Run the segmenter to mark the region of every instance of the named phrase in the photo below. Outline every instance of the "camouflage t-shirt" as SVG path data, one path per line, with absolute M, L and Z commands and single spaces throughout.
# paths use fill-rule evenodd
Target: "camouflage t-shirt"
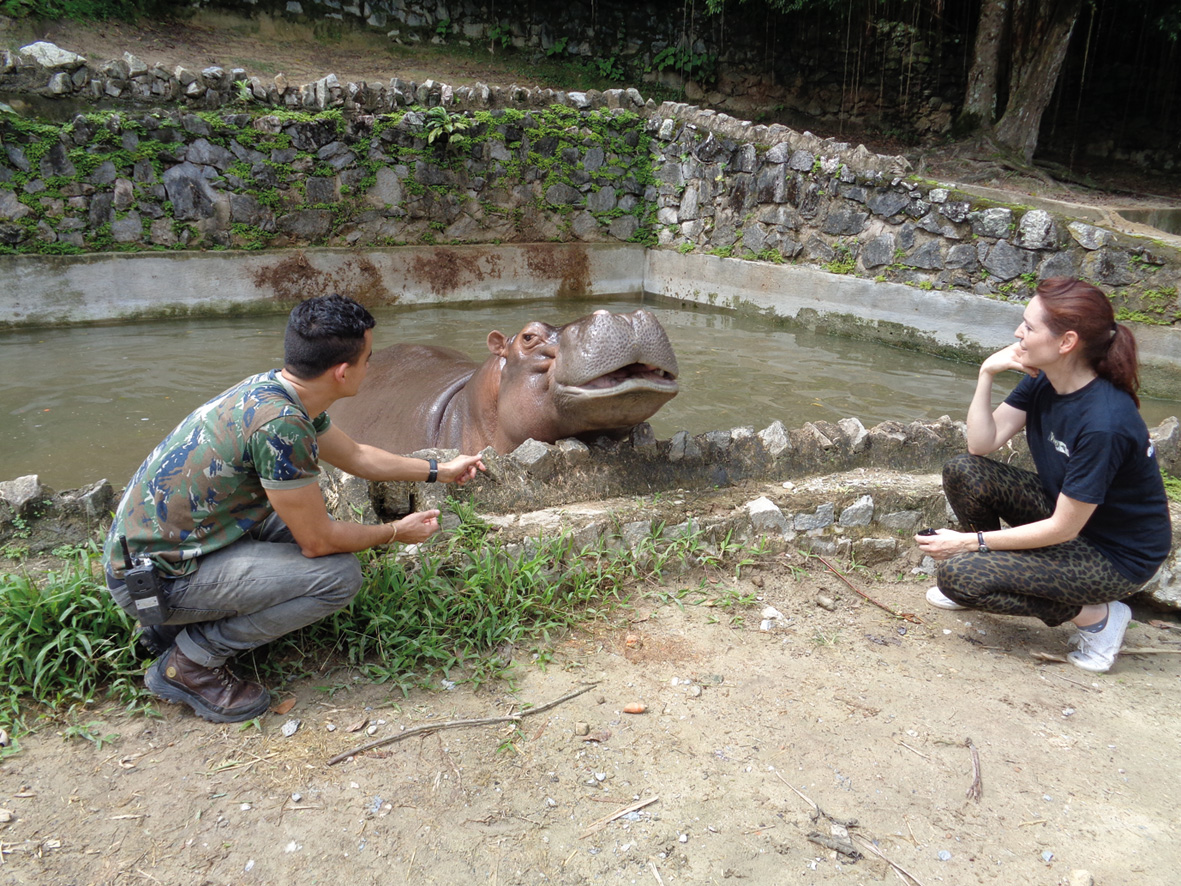
M 331 426 L 326 412 L 310 419 L 294 388 L 282 378 L 277 369 L 246 379 L 191 413 L 155 448 L 133 476 L 119 504 L 105 545 L 105 561 L 116 577 L 122 577 L 125 565 L 119 538 L 125 535 L 132 555 L 148 555 L 166 576 L 181 576 L 194 572 L 196 558 L 223 548 L 242 537 L 272 512 L 265 489 L 295 489 L 316 482 L 319 475 L 317 436 Z

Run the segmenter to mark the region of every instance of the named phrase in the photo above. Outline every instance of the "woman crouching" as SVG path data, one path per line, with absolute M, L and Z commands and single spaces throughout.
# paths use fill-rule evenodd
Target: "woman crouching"
M 1077 667 L 1099 673 L 1108 671 L 1120 649 L 1132 612 L 1121 600 L 1137 592 L 1155 573 L 1170 551 L 1171 527 L 1163 481 L 1145 423 L 1139 414 L 1137 348 L 1131 330 L 1115 322 L 1111 303 L 1098 288 L 1073 278 L 1051 278 L 1040 283 L 1015 333 L 1018 341 L 985 359 L 967 415 L 968 454 L 953 458 L 943 469 L 944 491 L 965 533 L 945 529 L 914 537 L 921 549 L 938 561 L 937 585 L 926 593 L 932 606 L 1039 618 L 1049 627 L 1071 621 L 1077 629 L 1068 658 Z M 1024 428 L 1036 474 L 983 457 L 1000 448 Z M 991 388 L 996 375 L 1011 368 L 1027 375 L 994 411 L 991 406 Z

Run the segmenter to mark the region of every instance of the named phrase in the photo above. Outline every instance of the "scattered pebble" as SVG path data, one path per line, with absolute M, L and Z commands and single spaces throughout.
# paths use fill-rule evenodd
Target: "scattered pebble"
M 646 704 L 636 702 L 627 704 L 623 708 L 623 712 L 629 714 L 641 714 L 646 712 L 647 708 Z
M 951 851 L 946 850 L 940 850 L 937 856 L 940 861 L 949 861 L 952 857 Z
M 301 724 L 301 720 L 296 719 L 286 721 L 281 728 L 281 733 L 283 736 L 288 738 L 293 736 L 298 730 Z
M 8 734 L 5 729 L 0 729 L 0 747 L 8 747 L 10 744 L 10 738 Z
M 702 688 L 697 685 L 691 685 L 688 690 L 688 694 L 692 697 L 700 697 L 702 693 Z
M 580 721 L 575 724 L 574 732 L 577 736 L 585 736 L 589 734 L 590 728 L 588 723 Z
M 1083 869 L 1079 869 L 1071 872 L 1068 879 L 1068 886 L 1094 886 L 1094 880 L 1093 875 L 1088 871 Z
M 245 863 L 243 871 L 247 873 L 251 871 L 256 863 L 252 858 Z
M 772 606 L 767 606 L 762 611 L 760 616 L 764 619 L 769 619 L 774 620 L 783 618 L 782 614 L 779 610 Z
M 688 842 L 688 836 L 686 833 L 682 833 L 678 838 L 678 841 L 683 844 Z
M 1054 854 L 1050 851 L 1046 850 L 1041 853 L 1041 857 L 1044 862 L 1048 864 L 1054 858 Z
M 330 723 L 326 725 L 326 730 L 329 732 L 334 732 L 338 727 L 334 724 Z
M 375 724 L 369 726 L 366 730 L 366 735 L 373 736 L 377 731 L 379 727 Z
M 297 843 L 296 841 L 292 840 L 285 847 L 285 853 L 292 853 L 298 851 L 302 849 L 302 845 Z
M 15 815 L 11 810 L 0 808 L 0 824 L 6 824 L 11 822 L 15 819 Z
M 252 807 L 250 803 L 243 803 L 239 806 L 241 811 L 250 811 Z
M 1075 709 L 1070 707 L 1066 707 L 1062 713 L 1063 717 L 1070 717 L 1075 713 Z
M 456 682 L 445 679 L 442 679 L 440 682 L 443 689 L 450 691 L 456 689 L 458 684 Z
M 818 606 L 828 611 L 834 611 L 836 608 L 836 604 L 833 599 L 826 596 L 821 595 L 816 597 L 815 601 Z
M 601 782 L 606 780 L 608 774 L 604 773 L 597 772 L 594 773 L 594 777 L 597 782 Z
M 558 804 L 553 798 L 547 797 L 545 801 L 547 807 L 551 808 L 555 808 Z
M 299 803 L 303 799 L 300 793 L 296 792 L 291 794 L 291 798 L 292 802 Z

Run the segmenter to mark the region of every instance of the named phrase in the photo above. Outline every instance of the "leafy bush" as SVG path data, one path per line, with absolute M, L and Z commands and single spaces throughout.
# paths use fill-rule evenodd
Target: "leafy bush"
M 15 18 L 31 18 L 91 20 L 119 19 L 130 21 L 146 15 L 167 16 L 176 5 L 163 0 L 0 0 L 0 14 Z

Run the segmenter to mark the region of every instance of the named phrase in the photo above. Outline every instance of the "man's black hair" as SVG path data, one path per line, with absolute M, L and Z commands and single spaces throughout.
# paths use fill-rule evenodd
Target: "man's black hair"
M 310 380 L 341 363 L 354 363 L 363 353 L 365 332 L 376 325 L 375 319 L 364 307 L 352 299 L 338 294 L 309 298 L 296 306 L 291 312 L 285 335 L 284 354 L 285 369 L 300 379 Z

